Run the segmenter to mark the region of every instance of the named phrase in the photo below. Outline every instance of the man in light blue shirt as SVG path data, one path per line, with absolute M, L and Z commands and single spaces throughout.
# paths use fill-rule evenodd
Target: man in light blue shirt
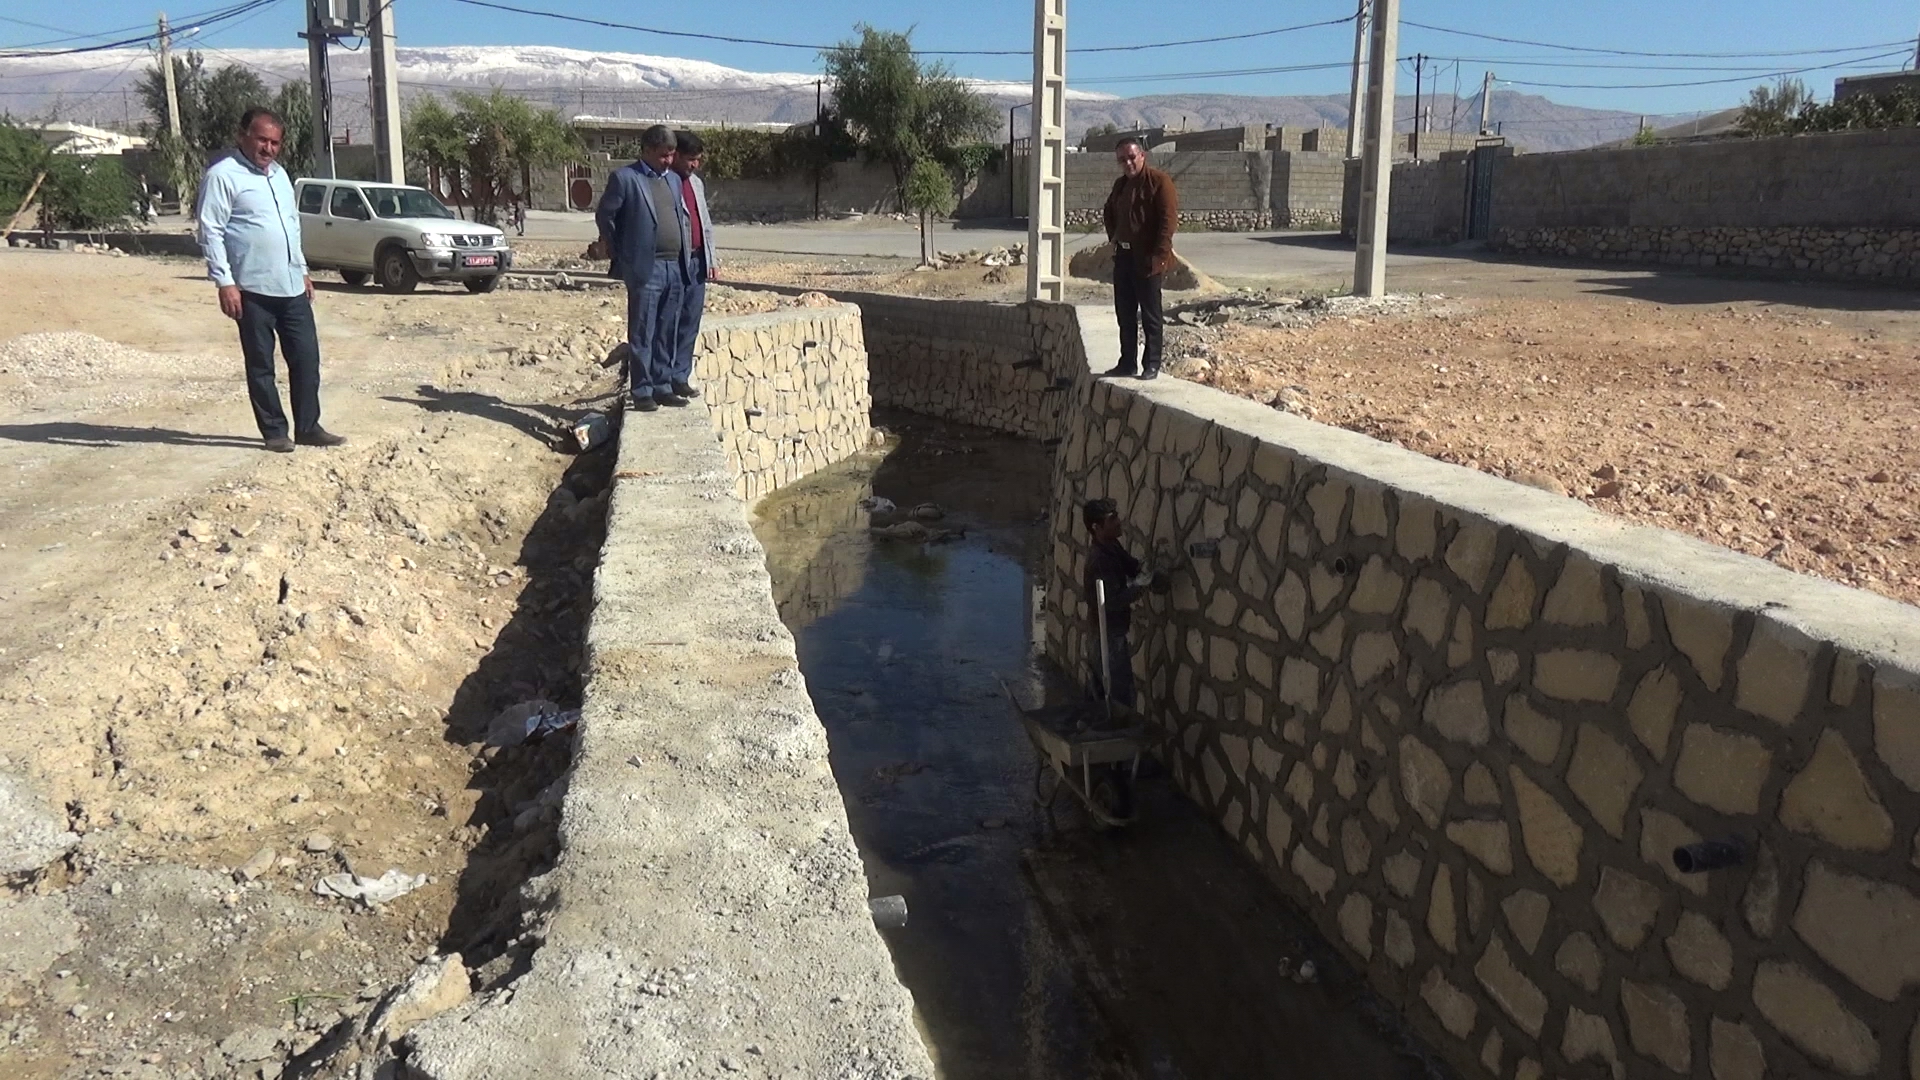
M 286 170 L 277 163 L 285 125 L 270 109 L 250 107 L 241 118 L 236 153 L 225 154 L 208 168 L 202 180 L 197 217 L 201 247 L 224 314 L 238 323 L 252 409 L 267 450 L 291 454 L 296 444 L 326 448 L 346 441 L 320 427 L 319 348 L 311 300 L 313 289 L 301 245 L 300 223 L 293 189 Z M 294 423 L 290 438 L 275 379 L 274 346 L 276 335 L 287 362 Z

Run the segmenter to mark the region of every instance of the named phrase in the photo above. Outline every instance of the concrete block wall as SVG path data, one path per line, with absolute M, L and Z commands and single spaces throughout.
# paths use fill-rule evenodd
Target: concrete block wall
M 1692 266 L 1740 266 L 1836 278 L 1915 279 L 1920 267 L 1920 129 L 1891 129 L 1523 156 L 1502 161 L 1494 185 L 1492 216 L 1494 247 L 1517 254 L 1579 257 Z
M 1463 156 L 1441 161 L 1400 161 L 1393 164 L 1389 193 L 1389 242 L 1452 243 L 1464 238 L 1466 226 L 1466 184 L 1469 166 Z M 1341 231 L 1348 236 L 1355 235 L 1358 212 L 1360 163 L 1357 159 L 1343 162 L 1344 184 L 1340 220 Z M 1499 169 L 1504 170 L 1516 157 L 1501 158 Z M 1496 171 L 1496 189 L 1505 172 Z
M 866 294 L 843 297 L 859 305 L 864 320 L 875 404 L 1045 440 L 1058 436 L 1071 382 L 1086 370 L 1071 306 L 1039 302 L 1018 304 L 934 300 Z
M 1500 227 L 1496 222 L 1490 241 L 1496 250 L 1526 256 L 1565 257 L 1703 267 L 1744 267 L 1839 279 L 1865 278 L 1910 281 L 1920 278 L 1920 228 L 1784 226 L 1765 227 L 1599 226 Z
M 1920 611 L 1696 541 L 1205 388 L 1164 379 L 1154 383 L 1082 382 L 1056 464 L 1046 647 L 1071 669 L 1086 651 L 1084 499 L 1117 498 L 1134 552 L 1162 549 L 1177 563 L 1169 595 L 1143 600 L 1134 625 L 1135 667 L 1174 778 L 1467 1077 L 1920 1079 Z M 1738 838 L 1747 850 L 1740 864 L 1696 875 L 1676 870 L 1674 849 L 1704 839 Z M 1199 540 L 1217 542 L 1217 555 L 1182 556 Z
M 815 204 L 815 187 L 811 176 L 795 175 L 776 179 L 708 180 L 709 209 L 717 221 L 775 221 L 811 219 Z M 836 164 L 822 181 L 819 199 L 823 214 L 831 215 L 849 211 L 872 213 L 896 211 L 898 205 L 892 173 L 886 167 L 863 161 Z M 567 210 L 567 169 L 563 167 L 534 171 L 533 208 L 556 211 Z M 598 154 L 585 163 L 596 203 L 611 173 L 631 163 L 628 159 L 614 159 Z
M 1273 227 L 1296 229 L 1332 229 L 1340 226 L 1345 174 L 1344 161 L 1340 154 L 1302 151 L 1276 151 L 1273 155 L 1270 199 L 1274 214 Z
M 1180 208 L 1180 228 L 1225 231 L 1247 231 L 1271 228 L 1274 220 L 1272 193 L 1273 155 L 1268 152 L 1155 152 L 1148 155 L 1152 165 L 1167 172 L 1175 182 Z M 1099 227 L 1102 222 L 1102 210 L 1119 172 L 1111 154 L 1068 154 L 1066 176 L 1067 225 L 1074 227 Z
M 801 477 L 871 446 L 869 366 L 859 310 L 845 304 L 824 308 L 803 308 L 704 321 L 695 349 L 695 374 L 709 418 L 737 478 L 736 492 L 751 503 Z

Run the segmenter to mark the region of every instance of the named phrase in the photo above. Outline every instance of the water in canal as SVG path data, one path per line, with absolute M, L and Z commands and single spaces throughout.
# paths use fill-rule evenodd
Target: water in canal
M 1046 544 L 1047 450 L 1035 444 L 905 416 L 881 417 L 896 434 L 887 451 L 845 462 L 787 488 L 757 507 L 756 530 L 767 550 L 779 611 L 797 639 L 800 664 L 830 742 L 833 767 L 874 895 L 904 894 L 910 923 L 885 935 L 942 1076 L 950 1080 L 1249 1080 L 1272 1077 L 1414 1080 L 1437 1071 L 1374 1005 L 1371 996 L 1226 837 L 1155 777 L 1141 783 L 1139 824 L 1120 832 L 1095 833 L 1063 797 L 1051 826 L 1032 801 L 1034 752 L 1008 707 L 998 679 L 1005 678 L 1031 700 L 1068 691 L 1036 661 L 1038 602 Z M 930 501 L 944 510 L 931 543 L 877 537 L 860 501 L 873 494 L 905 510 Z M 1307 958 L 1320 970 L 1310 983 L 1293 976 Z

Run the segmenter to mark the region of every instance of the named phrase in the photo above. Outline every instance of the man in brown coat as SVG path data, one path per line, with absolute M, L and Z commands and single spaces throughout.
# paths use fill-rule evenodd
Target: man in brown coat
M 1174 183 L 1166 173 L 1148 165 L 1144 144 L 1134 137 L 1120 140 L 1114 153 L 1123 175 L 1116 180 L 1104 208 L 1105 231 L 1115 248 L 1113 274 L 1114 296 L 1121 340 L 1119 364 L 1105 374 L 1153 379 L 1159 374 L 1163 353 L 1162 280 L 1173 261 L 1172 238 L 1177 225 L 1178 207 Z M 1141 330 L 1145 339 L 1144 364 L 1136 368 Z

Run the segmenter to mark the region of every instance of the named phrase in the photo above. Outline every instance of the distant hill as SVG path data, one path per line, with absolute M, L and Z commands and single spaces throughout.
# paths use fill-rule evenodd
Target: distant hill
M 721 122 L 807 122 L 815 114 L 815 74 L 748 72 L 696 60 L 623 53 L 599 53 L 545 46 L 450 46 L 398 50 L 404 96 L 461 89 L 485 90 L 495 85 L 566 113 Z M 134 85 L 153 59 L 142 50 L 111 50 L 71 56 L 0 60 L 0 110 L 13 116 L 123 126 L 144 121 Z M 1089 127 L 1104 124 L 1208 128 L 1260 122 L 1292 126 L 1346 126 L 1346 95 L 1264 97 L 1226 94 L 1182 94 L 1125 98 L 1080 90 L 1069 90 L 1069 137 L 1076 139 Z M 1639 115 L 1559 105 L 1539 96 L 1496 91 L 1491 112 L 1510 140 L 1531 151 L 1560 150 L 1603 144 L 1633 135 Z M 365 142 L 369 124 L 366 108 L 367 52 L 334 51 L 332 64 L 339 126 L 357 142 Z M 307 76 L 305 49 L 206 49 L 203 54 L 210 68 L 235 63 L 254 69 L 270 86 Z M 1426 100 L 1436 130 L 1473 131 L 1478 123 L 1478 101 L 1443 96 Z M 1029 98 L 1025 84 L 980 82 L 977 86 L 1004 109 Z M 1398 99 L 1399 130 L 1410 130 L 1415 106 L 1411 95 Z

